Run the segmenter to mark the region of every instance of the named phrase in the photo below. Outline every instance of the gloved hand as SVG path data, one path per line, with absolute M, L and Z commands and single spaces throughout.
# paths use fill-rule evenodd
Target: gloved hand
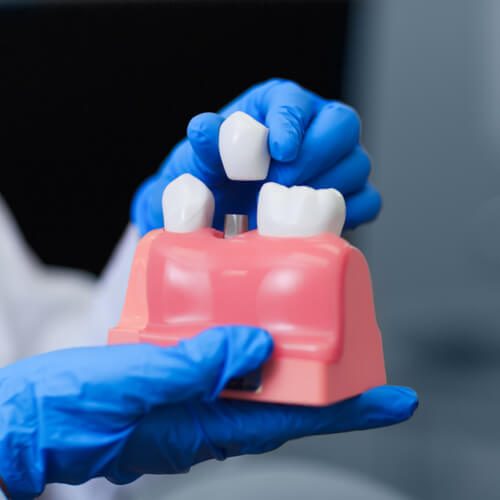
M 161 348 L 146 344 L 109 346 L 56 351 L 23 360 L 0 370 L 0 475 L 13 498 L 30 498 L 41 493 L 46 484 L 54 482 L 78 484 L 103 475 L 116 484 L 129 483 L 145 473 L 159 474 L 185 472 L 194 464 L 211 458 L 220 459 L 236 455 L 261 453 L 277 448 L 288 440 L 308 435 L 340 432 L 384 426 L 400 422 L 410 417 L 417 406 L 417 395 L 410 389 L 386 386 L 371 390 L 358 397 L 325 408 L 312 408 L 216 399 L 229 380 L 256 369 L 272 352 L 272 337 L 264 331 L 246 326 L 230 326 L 211 329 L 173 348 Z
M 219 229 L 223 228 L 224 213 L 248 213 L 250 229 L 256 227 L 256 214 L 257 196 L 263 181 L 245 182 L 230 181 L 226 176 L 218 153 L 218 131 L 224 118 L 236 111 L 244 111 L 269 127 L 269 147 L 272 160 L 267 181 L 273 181 L 286 185 L 306 184 L 316 188 L 335 188 L 342 192 L 346 199 L 347 209 L 345 229 L 350 229 L 377 216 L 381 206 L 380 195 L 367 181 L 370 170 L 370 159 L 359 144 L 360 124 L 358 116 L 351 108 L 339 102 L 328 101 L 290 81 L 275 79 L 251 88 L 225 108 L 218 114 L 204 113 L 192 119 L 187 129 L 187 138 L 180 143 L 165 160 L 158 173 L 143 184 L 134 198 L 131 217 L 142 235 L 163 225 L 161 202 L 162 193 L 167 184 L 183 173 L 189 173 L 203 181 L 213 192 L 216 202 L 214 226 Z

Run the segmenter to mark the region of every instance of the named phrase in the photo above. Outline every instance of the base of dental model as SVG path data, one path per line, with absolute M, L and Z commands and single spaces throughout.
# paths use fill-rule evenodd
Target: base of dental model
M 222 395 L 229 398 L 317 406 L 325 405 L 354 396 L 386 382 L 381 336 L 376 321 L 368 266 L 361 252 L 340 237 L 345 217 L 345 204 L 342 195 L 334 189 L 314 189 L 303 186 L 286 187 L 273 183 L 265 183 L 260 191 L 257 213 L 258 229 L 244 232 L 244 217 L 232 215 L 226 219 L 227 235 L 212 228 L 214 206 L 213 193 L 200 181 L 187 173 L 176 178 L 165 190 L 163 201 L 165 229 L 151 231 L 139 243 L 132 267 L 126 300 L 120 322 L 109 334 L 110 344 L 146 342 L 169 347 L 214 325 L 241 324 L 260 326 L 270 332 L 274 340 L 273 356 L 260 371 L 232 381 Z

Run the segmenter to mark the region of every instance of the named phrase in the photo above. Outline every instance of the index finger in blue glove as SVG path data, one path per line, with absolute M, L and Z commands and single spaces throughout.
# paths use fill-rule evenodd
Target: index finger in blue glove
M 319 103 L 319 98 L 311 92 L 304 89 L 294 82 L 285 81 L 279 85 L 271 87 L 264 95 L 262 101 L 262 108 L 266 110 L 265 123 L 269 128 L 269 150 L 272 158 L 281 162 L 290 162 L 296 158 L 302 145 L 303 138 L 308 126 L 318 109 Z
M 340 102 L 332 102 L 325 105 L 313 120 L 306 132 L 301 148 L 297 157 L 294 161 L 287 163 L 277 163 L 271 166 L 269 174 L 269 180 L 289 186 L 303 183 L 329 169 L 334 168 L 335 164 L 352 151 L 358 144 L 360 132 L 360 121 L 358 116 L 352 108 Z
M 187 130 L 187 137 L 199 162 L 194 163 L 198 172 L 200 165 L 204 165 L 212 170 L 212 175 L 208 176 L 205 175 L 203 180 L 209 184 L 213 184 L 213 180 L 217 180 L 221 178 L 225 179 L 226 177 L 222 164 L 218 146 L 218 140 L 219 130 L 224 118 L 215 113 L 206 112 L 193 117 L 189 123 Z

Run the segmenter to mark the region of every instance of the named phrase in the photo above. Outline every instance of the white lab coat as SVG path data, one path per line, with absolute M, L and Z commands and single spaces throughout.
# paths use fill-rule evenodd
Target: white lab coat
M 23 240 L 13 217 L 0 196 L 0 367 L 22 358 L 56 349 L 76 346 L 105 344 L 109 327 L 117 324 L 124 299 L 129 271 L 138 238 L 137 230 L 131 225 L 126 229 L 103 274 L 98 278 L 84 272 L 44 266 Z M 401 494 L 357 475 L 330 467 L 280 455 L 269 454 L 261 457 L 245 457 L 229 460 L 223 464 L 212 461 L 195 467 L 188 475 L 145 477 L 128 486 L 121 487 L 113 485 L 101 478 L 77 487 L 65 485 L 48 485 L 41 499 L 97 500 L 142 500 L 218 498 L 222 500 L 236 498 L 274 498 L 303 499 L 310 490 L 316 500 L 331 498 L 332 492 L 344 499 L 400 500 L 404 498 Z
M 0 197 L 0 346 L 0 367 L 20 358 L 64 347 L 104 344 L 109 326 L 116 324 L 122 305 L 128 277 L 128 272 L 138 236 L 133 226 L 129 226 L 102 276 L 98 279 L 86 272 L 45 266 L 24 242 L 12 216 Z

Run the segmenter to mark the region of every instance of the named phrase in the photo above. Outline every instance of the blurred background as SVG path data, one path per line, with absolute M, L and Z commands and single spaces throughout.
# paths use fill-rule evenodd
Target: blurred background
M 155 170 L 172 146 L 183 137 L 189 118 L 202 111 L 213 111 L 253 83 L 276 76 L 291 78 L 322 95 L 343 100 L 357 108 L 363 120 L 363 140 L 373 159 L 373 179 L 384 196 L 384 209 L 378 221 L 349 235 L 370 261 L 390 383 L 413 386 L 420 394 L 421 406 L 412 421 L 393 428 L 297 441 L 267 455 L 198 466 L 187 476 L 142 479 L 129 488 L 108 489 L 96 498 L 151 499 L 239 498 L 440 499 L 499 499 L 500 483 L 500 361 L 500 30 L 500 3 L 493 0 L 388 0 L 345 2 L 205 2 L 0 2 L 0 192 L 14 213 L 29 243 L 47 264 L 67 266 L 99 274 L 127 222 L 130 199 L 139 182 Z M 83 489 L 70 489 L 66 498 L 86 498 Z

